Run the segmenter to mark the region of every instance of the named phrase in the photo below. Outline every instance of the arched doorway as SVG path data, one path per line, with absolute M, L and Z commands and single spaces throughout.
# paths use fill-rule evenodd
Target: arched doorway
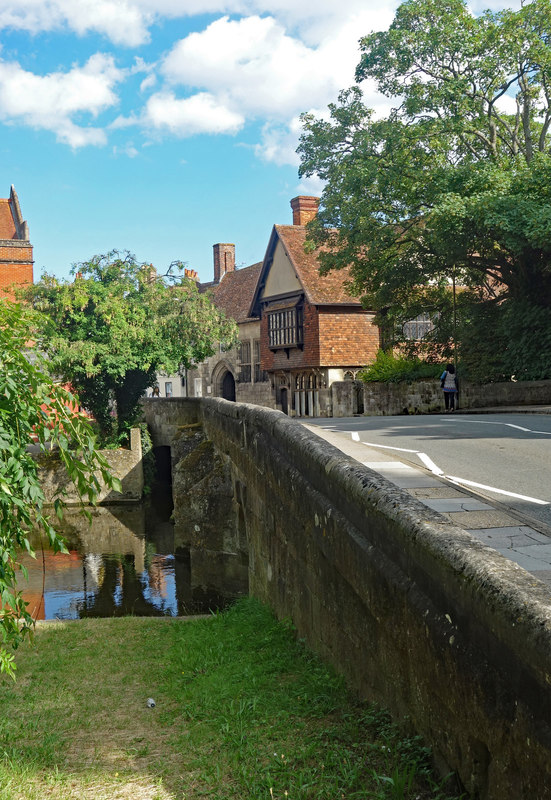
M 221 384 L 221 393 L 223 398 L 230 401 L 235 401 L 236 399 L 235 380 L 231 372 L 227 371 L 224 375 Z
M 288 414 L 288 395 L 286 386 L 280 389 L 281 405 L 281 409 L 283 413 Z

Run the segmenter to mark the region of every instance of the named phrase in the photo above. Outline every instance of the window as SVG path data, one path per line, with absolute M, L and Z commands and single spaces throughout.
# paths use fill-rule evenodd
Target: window
M 429 314 L 424 313 L 413 319 L 403 324 L 403 334 L 406 339 L 415 341 L 422 340 L 434 327 L 433 323 Z
M 303 341 L 303 317 L 302 308 L 295 307 L 274 312 L 268 314 L 268 328 L 269 344 L 270 348 L 274 349 L 282 347 L 297 347 L 302 345 Z
M 261 369 L 261 361 L 260 340 L 254 340 L 254 379 L 255 383 L 267 381 L 267 375 L 265 371 Z
M 168 397 L 172 397 L 173 395 L 172 382 L 165 382 L 165 396 Z
M 241 363 L 250 363 L 251 359 L 251 346 L 250 341 L 244 341 L 240 342 L 239 351 L 239 359 Z
M 244 341 L 240 343 L 238 357 L 240 364 L 240 368 L 238 376 L 239 383 L 251 383 L 251 345 L 250 341 Z

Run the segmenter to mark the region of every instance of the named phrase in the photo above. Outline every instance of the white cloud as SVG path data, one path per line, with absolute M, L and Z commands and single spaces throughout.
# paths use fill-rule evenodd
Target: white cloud
M 517 105 L 515 97 L 505 94 L 497 101 L 496 105 L 499 112 L 504 113 L 510 115 L 515 115 L 517 112 Z
M 115 119 L 108 127 L 114 129 L 140 125 L 149 133 L 185 136 L 209 133 L 234 134 L 250 121 L 262 123 L 262 135 L 255 149 L 256 155 L 277 164 L 297 165 L 296 148 L 300 131 L 298 115 L 307 108 L 323 109 L 336 98 L 339 91 L 354 83 L 354 71 L 359 59 L 358 40 L 371 31 L 387 28 L 400 0 L 316 0 L 316 4 L 289 0 L 0 0 L 0 27 L 30 31 L 72 31 L 80 36 L 96 32 L 109 38 L 114 44 L 135 47 L 148 42 L 153 23 L 205 14 L 223 15 L 203 29 L 176 42 L 161 62 L 148 64 L 139 57 L 127 74 L 143 73 L 139 91 L 147 96 L 151 92 L 142 111 L 136 108 Z M 113 89 L 117 80 L 104 65 L 94 76 L 85 74 L 87 68 L 76 68 L 42 77 L 23 71 L 17 64 L 0 63 L 0 117 L 7 122 L 17 121 L 55 131 L 59 139 L 77 148 L 86 143 L 100 144 L 106 140 L 102 129 L 82 126 L 75 115 L 85 113 L 95 115 L 116 103 Z M 364 83 L 365 103 L 375 108 L 376 117 L 387 113 L 392 104 L 377 94 L 372 83 Z M 470 0 L 476 14 L 485 6 L 503 7 L 501 0 Z M 79 86 L 71 102 L 71 85 Z M 25 87 L 22 95 L 16 87 Z M 521 0 L 511 0 L 517 7 Z
M 135 126 L 139 124 L 140 120 L 141 119 L 134 114 L 129 115 L 131 116 L 125 117 L 120 115 L 115 118 L 107 127 L 114 130 L 122 129 Z
M 143 92 L 151 88 L 155 85 L 157 81 L 157 77 L 154 73 L 150 73 L 140 84 L 140 91 Z
M 154 19 L 154 3 L 144 4 L 143 8 L 132 0 L 3 0 L 0 7 L 0 28 L 10 28 L 29 31 L 31 33 L 69 29 L 80 35 L 90 32 L 95 32 L 107 36 L 115 43 L 127 46 L 137 46 L 149 40 L 148 27 Z
M 322 194 L 326 184 L 323 180 L 316 175 L 302 179 L 300 183 L 296 185 L 295 191 L 297 195 L 315 196 L 320 197 Z
M 366 0 L 317 0 L 316 6 L 291 0 L 185 0 L 80 0 L 0 0 L 0 27 L 17 27 L 35 33 L 42 30 L 72 30 L 83 36 L 86 32 L 100 32 L 117 44 L 132 46 L 147 42 L 150 26 L 158 20 L 210 13 L 226 13 L 200 32 L 191 34 L 176 43 L 159 67 L 166 83 L 148 99 L 143 112 L 134 111 L 117 118 L 109 127 L 115 129 L 135 125 L 139 121 L 146 130 L 183 136 L 207 133 L 234 133 L 250 120 L 265 121 L 263 137 L 256 151 L 264 158 L 279 163 L 296 163 L 297 117 L 302 110 L 314 106 L 322 108 L 335 98 L 339 90 L 353 83 L 358 56 L 358 38 L 372 29 L 385 27 L 392 18 L 393 0 L 382 0 L 375 10 L 366 10 Z M 138 57 L 130 73 L 144 72 L 139 91 L 148 93 L 157 85 L 159 65 L 146 63 Z M 66 124 L 59 138 L 72 143 L 83 137 Z M 103 135 L 89 131 L 88 136 L 99 140 Z M 31 119 L 31 112 L 25 112 L 24 119 Z M 230 19 L 229 14 L 238 15 L 239 19 Z
M 120 155 L 124 155 L 130 158 L 134 158 L 138 156 L 139 152 L 134 146 L 132 142 L 128 142 L 127 144 L 121 147 L 117 146 L 113 146 L 113 154 L 116 156 Z
M 10 123 L 23 123 L 33 127 L 54 132 L 59 140 L 75 148 L 89 144 L 100 145 L 106 142 L 105 133 L 99 128 L 78 126 L 72 118 L 85 112 L 95 117 L 102 111 L 116 104 L 118 99 L 113 90 L 115 85 L 122 79 L 124 73 L 116 68 L 112 57 L 97 53 L 82 67 L 74 67 L 67 73 L 57 72 L 42 76 L 24 70 L 15 62 L 0 61 L 0 119 Z
M 165 131 L 182 137 L 205 133 L 221 134 L 235 134 L 244 124 L 244 117 L 228 108 L 209 93 L 200 93 L 188 98 L 180 99 L 176 98 L 173 93 L 165 91 L 154 94 L 148 99 L 143 118 L 143 123 L 148 127 L 160 132 Z
M 317 46 L 308 46 L 299 39 L 290 35 L 280 23 L 272 17 L 251 16 L 237 20 L 222 17 L 200 32 L 191 34 L 178 42 L 168 54 L 161 66 L 161 71 L 175 90 L 181 85 L 186 92 L 197 90 L 199 95 L 206 93 L 216 105 L 247 120 L 265 120 L 261 140 L 255 149 L 258 156 L 278 164 L 298 165 L 296 149 L 300 132 L 299 114 L 312 106 L 322 110 L 336 98 L 340 90 L 354 83 L 354 71 L 359 58 L 358 34 L 368 29 L 371 15 L 365 11 L 342 20 L 337 28 Z M 368 105 L 375 106 L 377 115 L 387 113 L 391 104 L 375 92 L 375 86 L 366 82 L 363 87 Z M 213 132 L 219 132 L 216 116 L 211 116 L 216 128 Z M 206 132 L 204 125 L 207 120 L 202 118 L 200 129 Z M 194 95 L 181 102 L 190 103 Z M 176 95 L 171 91 L 170 95 L 174 100 Z
M 246 17 L 268 15 L 277 20 L 289 30 L 294 30 L 307 45 L 316 45 L 339 29 L 344 21 L 359 15 L 367 15 L 367 25 L 357 30 L 357 38 L 373 30 L 380 30 L 387 27 L 398 4 L 399 0 L 382 0 L 378 2 L 362 0 L 318 0 L 314 3 L 298 2 L 294 0 L 184 0 L 81 0 L 0 0 L 0 28 L 12 28 L 37 33 L 42 31 L 71 30 L 82 36 L 89 32 L 101 33 L 117 44 L 133 47 L 149 42 L 151 25 L 164 19 L 188 18 L 201 14 L 216 14 Z M 489 7 L 497 10 L 506 6 L 518 9 L 522 0 L 471 0 L 470 5 L 476 14 Z
M 220 98 L 232 108 L 250 117 L 264 116 L 276 119 L 285 119 L 306 106 L 321 106 L 333 98 L 346 79 L 345 86 L 352 82 L 357 53 L 354 41 L 331 41 L 317 48 L 308 47 L 298 39 L 288 35 L 283 27 L 273 18 L 254 16 L 236 20 L 223 17 L 210 24 L 203 32 L 191 34 L 176 44 L 162 65 L 162 71 L 169 82 L 206 91 Z
M 255 147 L 256 155 L 266 161 L 272 162 L 280 166 L 287 165 L 298 167 L 300 160 L 296 152 L 301 131 L 301 125 L 299 117 L 294 117 L 288 124 L 274 124 L 266 123 L 263 127 L 260 141 Z

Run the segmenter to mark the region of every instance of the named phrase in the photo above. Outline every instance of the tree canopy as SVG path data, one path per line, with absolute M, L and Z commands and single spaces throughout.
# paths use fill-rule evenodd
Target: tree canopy
M 179 277 L 182 264 L 173 264 L 165 276 L 159 276 L 151 265 L 138 263 L 133 255 L 114 251 L 73 266 L 73 281 L 60 281 L 46 274 L 40 282 L 25 290 L 24 295 L 43 316 L 44 322 L 40 334 L 40 343 L 51 361 L 53 369 L 73 387 L 83 405 L 93 413 L 104 438 L 116 438 L 124 434 L 136 420 L 139 413 L 139 400 L 147 388 L 154 385 L 157 373 L 174 374 L 212 355 L 218 342 L 232 343 L 237 327 L 214 306 L 207 295 L 199 293 L 195 281 Z
M 508 301 L 548 310 L 551 302 L 551 5 L 547 0 L 534 0 L 517 11 L 508 10 L 473 16 L 463 0 L 409 0 L 400 6 L 389 29 L 362 38 L 357 80 L 370 79 L 395 105 L 386 118 L 378 118 L 365 106 L 359 85 L 344 91 L 329 109 L 329 120 L 303 114 L 304 131 L 299 148 L 302 176 L 318 175 L 326 182 L 318 218 L 310 225 L 313 242 L 331 244 L 331 251 L 319 254 L 324 270 L 351 265 L 353 288 L 369 306 L 401 323 L 424 310 L 449 318 L 451 275 L 462 285 L 461 302 L 467 318 L 476 300 L 503 306 Z
M 105 459 L 96 449 L 94 435 L 87 421 L 73 410 L 76 404 L 70 393 L 51 379 L 46 361 L 28 343 L 36 322 L 32 314 L 19 305 L 0 299 L 0 672 L 14 673 L 14 659 L 12 651 L 31 630 L 33 622 L 17 587 L 17 576 L 26 573 L 18 558 L 22 549 L 32 553 L 28 535 L 32 527 L 37 527 L 46 536 L 54 550 L 64 549 L 63 541 L 57 534 L 44 506 L 45 499 L 38 477 L 38 465 L 31 452 L 33 448 L 41 452 L 56 449 L 83 503 L 93 502 L 99 490 L 101 478 L 107 486 L 120 490 L 119 482 L 111 477 Z M 63 494 L 54 501 L 54 510 L 59 518 L 63 512 Z

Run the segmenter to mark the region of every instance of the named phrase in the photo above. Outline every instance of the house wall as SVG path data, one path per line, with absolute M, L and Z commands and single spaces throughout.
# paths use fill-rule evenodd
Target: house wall
M 272 265 L 267 277 L 266 284 L 261 293 L 261 298 L 272 297 L 293 292 L 301 293 L 303 290 L 282 244 L 279 240 L 274 250 Z
M 358 309 L 357 311 L 345 310 L 337 307 L 331 308 L 319 307 L 319 363 L 323 366 L 329 366 L 337 364 L 344 366 L 364 366 L 374 360 L 380 345 L 380 335 L 378 326 L 374 325 L 372 321 L 374 316 Z
M 271 351 L 269 347 L 268 322 L 268 316 L 269 308 L 263 311 L 260 326 L 261 350 L 261 363 L 264 370 L 271 371 L 286 371 L 319 366 L 319 326 L 317 309 L 305 301 L 303 309 L 303 348 L 296 347 Z
M 375 358 L 376 353 L 380 346 L 379 328 L 372 323 L 373 315 L 359 310 L 352 310 L 339 307 L 318 307 L 305 302 L 303 313 L 303 327 L 304 335 L 303 348 L 289 348 L 288 352 L 284 349 L 273 351 L 269 349 L 268 330 L 268 319 L 269 307 L 263 311 L 260 331 L 263 369 L 270 371 L 280 371 L 298 370 L 308 367 L 336 367 L 341 369 L 364 366 Z
M 273 351 L 269 349 L 268 324 L 268 316 L 269 308 L 263 311 L 260 326 L 262 369 L 269 371 L 281 371 L 298 370 L 307 367 L 316 367 L 320 365 L 319 331 L 319 316 L 317 308 L 305 302 L 303 308 L 303 348 L 296 348 L 280 349 Z
M 33 249 L 28 241 L 22 242 L 15 240 L 0 240 L 0 295 L 5 294 L 14 284 L 21 285 L 33 282 Z
M 250 320 L 238 324 L 240 342 L 249 341 L 251 350 L 251 382 L 244 382 L 239 379 L 241 364 L 239 357 L 239 347 L 226 351 L 220 348 L 216 353 L 194 368 L 187 371 L 187 397 L 194 397 L 200 396 L 204 397 L 219 396 L 219 383 L 221 378 L 226 371 L 230 371 L 236 382 L 236 401 L 274 407 L 274 401 L 269 380 L 255 381 L 254 356 L 254 342 L 260 340 L 260 322 L 256 320 Z M 201 394 L 196 393 L 199 384 Z

